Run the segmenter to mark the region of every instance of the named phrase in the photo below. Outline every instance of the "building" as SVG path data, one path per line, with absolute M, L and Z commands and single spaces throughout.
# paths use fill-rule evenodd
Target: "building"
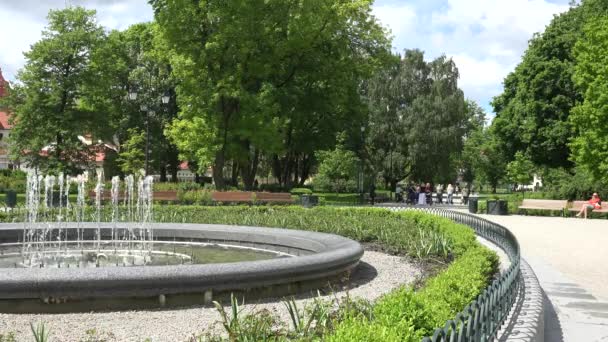
M 0 169 L 5 169 L 12 168 L 12 164 L 9 158 L 9 146 L 7 142 L 12 126 L 9 122 L 10 115 L 7 108 L 0 106 Z M 9 84 L 4 78 L 2 74 L 2 70 L 0 68 L 0 98 L 8 96 Z

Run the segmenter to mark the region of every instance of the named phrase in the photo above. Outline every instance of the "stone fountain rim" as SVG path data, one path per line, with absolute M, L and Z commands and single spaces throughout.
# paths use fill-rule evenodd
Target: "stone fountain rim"
M 164 294 L 194 293 L 207 291 L 236 290 L 248 290 L 256 288 L 314 280 L 335 276 L 348 271 L 357 265 L 363 254 L 363 247 L 357 242 L 339 235 L 290 229 L 240 226 L 213 224 L 169 223 L 153 223 L 155 237 L 164 237 L 169 241 L 172 233 L 179 234 L 181 238 L 204 239 L 206 235 L 216 241 L 235 241 L 280 246 L 308 251 L 312 254 L 287 258 L 231 263 L 188 265 L 113 267 L 104 268 L 20 269 L 10 269 L 10 272 L 0 272 L 0 299 L 44 298 L 48 297 L 81 298 L 127 296 L 152 296 Z M 0 239 L 22 232 L 24 223 L 1 223 L 0 228 Z M 89 222 L 80 225 L 85 229 L 96 229 L 98 224 Z M 102 229 L 111 229 L 111 223 L 102 223 Z M 77 223 L 65 223 L 69 226 Z

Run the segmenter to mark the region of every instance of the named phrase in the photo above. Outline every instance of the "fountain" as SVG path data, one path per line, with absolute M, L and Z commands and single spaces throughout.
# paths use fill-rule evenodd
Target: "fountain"
M 97 171 L 92 206 L 87 204 L 86 191 L 90 176 L 86 173 L 73 177 L 61 174 L 44 176 L 36 173 L 28 174 L 24 223 L 0 223 L 0 312 L 51 312 L 126 309 L 172 304 L 177 305 L 204 303 L 231 292 L 246 292 L 251 297 L 286 294 L 326 285 L 328 280 L 341 278 L 358 264 L 363 251 L 358 243 L 339 236 L 312 232 L 269 228 L 198 224 L 153 223 L 153 177 L 141 175 L 111 178 L 111 187 L 106 189 L 103 171 Z M 69 195 L 73 185 L 77 194 L 76 202 L 70 202 Z

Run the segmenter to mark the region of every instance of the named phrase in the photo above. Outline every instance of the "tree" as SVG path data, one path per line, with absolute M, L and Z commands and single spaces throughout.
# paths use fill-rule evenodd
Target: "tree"
M 159 172 L 161 181 L 166 181 L 168 170 L 172 175 L 172 179 L 176 182 L 179 162 L 177 148 L 169 142 L 164 133 L 167 124 L 175 117 L 178 110 L 175 94 L 175 82 L 171 75 L 171 69 L 168 52 L 160 40 L 157 26 L 153 23 L 134 24 L 124 31 L 112 31 L 94 53 L 92 67 L 98 81 L 86 88 L 83 101 L 93 110 L 107 117 L 108 124 L 103 126 L 104 130 L 99 132 L 101 139 L 114 141 L 119 148 L 130 138 L 129 130 L 133 128 L 149 132 L 150 140 L 150 157 L 149 168 Z M 128 92 L 137 92 L 137 97 L 134 101 L 126 96 Z M 169 104 L 161 104 L 161 96 L 169 95 Z M 147 111 L 153 111 L 154 115 L 147 115 Z M 145 105 L 146 111 L 140 110 Z
M 485 127 L 486 115 L 485 111 L 473 100 L 467 100 L 465 104 L 466 106 L 466 115 L 465 134 L 464 138 L 463 152 L 458 156 L 457 161 L 458 166 L 462 173 L 462 179 L 470 185 L 476 179 L 476 173 L 474 167 L 477 161 L 477 157 L 479 146 L 479 137 L 483 136 Z
M 453 156 L 461 151 L 466 128 L 467 119 L 463 92 L 456 86 L 459 74 L 456 66 L 452 60 L 442 56 L 428 63 L 424 61 L 424 53 L 418 50 L 406 50 L 402 58 L 396 59 L 396 63 L 389 66 L 369 82 L 366 91 L 370 112 L 368 142 L 372 164 L 380 166 L 380 170 L 393 188 L 398 181 L 406 177 L 422 181 L 447 180 L 454 175 Z
M 534 165 L 530 159 L 530 158 L 520 151 L 516 152 L 514 160 L 507 164 L 507 176 L 509 180 L 515 184 L 524 186 L 529 184 L 533 179 L 533 175 Z M 523 189 L 525 190 L 525 186 Z
M 317 175 L 314 180 L 315 188 L 321 189 L 325 191 L 338 192 L 354 192 L 357 188 L 357 176 L 359 160 L 354 152 L 346 149 L 344 145 L 345 138 L 345 134 L 340 134 L 338 138 L 338 142 L 334 150 L 326 151 L 317 151 L 317 157 L 320 162 Z
M 503 146 L 493 133 L 491 128 L 485 128 L 485 129 L 473 131 L 465 142 L 463 153 L 463 158 L 470 166 L 475 177 L 481 184 L 488 183 L 491 187 L 494 194 L 498 185 L 505 175 L 507 162 L 502 149 Z
M 172 54 L 173 72 L 180 81 L 177 91 L 181 112 L 167 132 L 182 153 L 197 159 L 199 167 L 204 168 L 212 164 L 215 186 L 222 189 L 225 183 L 224 170 L 229 161 L 240 170 L 246 187 L 252 187 L 261 154 L 273 155 L 275 172 L 283 184 L 291 183 L 291 174 L 301 175 L 297 168 L 309 171 L 315 149 L 333 144 L 336 130 L 333 123 L 346 122 L 362 74 L 366 76 L 377 63 L 375 56 L 388 50 L 388 42 L 381 28 L 371 16 L 371 3 L 363 0 L 353 1 L 306 0 L 296 4 L 291 1 L 267 0 L 209 1 L 205 2 L 180 0 L 151 0 L 155 15 Z M 185 139 L 200 134 L 208 138 L 203 146 L 195 140 Z
M 584 100 L 575 107 L 570 118 L 575 129 L 576 135 L 571 143 L 572 159 L 580 166 L 595 180 L 608 185 L 608 18 L 599 16 L 589 22 L 585 28 L 583 37 L 577 44 L 575 49 L 576 63 L 574 78 L 577 86 L 584 95 Z
M 134 128 L 128 129 L 128 132 L 130 137 L 123 145 L 117 161 L 122 171 L 127 174 L 139 174 L 140 170 L 144 169 L 145 159 L 145 133 Z
M 504 79 L 504 92 L 495 98 L 492 104 L 497 115 L 491 124 L 504 147 L 507 158 L 512 159 L 517 151 L 521 151 L 529 155 L 534 163 L 542 166 L 571 168 L 572 164 L 569 158 L 570 152 L 568 143 L 572 136 L 568 120 L 572 108 L 583 99 L 581 91 L 574 85 L 572 77 L 575 69 L 574 46 L 582 34 L 585 23 L 591 16 L 608 12 L 608 2 L 599 0 L 587 0 L 554 18 L 543 34 L 534 35 L 521 62 L 512 73 Z
M 104 36 L 102 28 L 96 23 L 95 13 L 78 6 L 62 10 L 50 11 L 48 17 L 49 22 L 42 34 L 42 39 L 31 46 L 31 50 L 25 53 L 26 65 L 17 75 L 17 83 L 10 94 L 9 105 L 14 114 L 13 119 L 14 126 L 10 136 L 12 158 L 25 162 L 28 166 L 39 168 L 45 171 L 52 170 L 68 172 L 85 168 L 90 164 L 92 151 L 87 149 L 78 139 L 78 135 L 96 131 L 100 126 L 98 117 L 80 102 L 83 88 L 96 80 L 91 70 L 91 54 Z

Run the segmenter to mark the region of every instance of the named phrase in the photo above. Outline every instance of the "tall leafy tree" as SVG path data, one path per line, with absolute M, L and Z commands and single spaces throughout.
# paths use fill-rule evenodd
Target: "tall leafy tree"
M 489 184 L 494 194 L 498 185 L 504 178 L 506 174 L 507 160 L 503 149 L 504 145 L 496 136 L 491 128 L 483 128 L 483 129 L 472 131 L 465 141 L 462 158 L 470 169 L 474 179 L 481 184 Z
M 178 120 L 174 121 L 168 133 L 185 156 L 195 159 L 201 168 L 212 165 L 215 185 L 221 189 L 225 182 L 224 169 L 230 158 L 239 168 L 246 187 L 251 187 L 261 154 L 274 155 L 275 173 L 286 185 L 294 172 L 294 161 L 306 153 L 309 163 L 319 142 L 334 141 L 335 131 L 329 132 L 326 127 L 332 128 L 336 113 L 344 118 L 349 112 L 349 100 L 356 98 L 357 82 L 362 74 L 369 73 L 376 62 L 374 56 L 388 49 L 388 42 L 381 28 L 371 16 L 371 3 L 366 0 L 351 1 L 335 0 L 286 1 L 280 0 L 224 1 L 152 0 L 155 16 L 174 55 L 172 59 L 175 75 L 180 81 L 177 93 L 181 106 Z M 196 137 L 202 135 L 206 139 L 203 143 Z
M 584 95 L 584 101 L 577 105 L 572 112 L 571 118 L 576 134 L 571 143 L 572 155 L 573 160 L 595 180 L 608 185 L 608 19 L 604 16 L 598 16 L 589 22 L 585 28 L 583 38 L 576 44 L 575 53 L 577 63 L 575 68 L 574 81 Z
M 31 46 L 31 50 L 25 53 L 26 65 L 18 74 L 15 88 L 11 93 L 9 105 L 14 113 L 14 127 L 10 137 L 13 158 L 23 161 L 29 166 L 49 170 L 69 171 L 85 167 L 90 161 L 90 153 L 78 139 L 78 135 L 96 130 L 99 127 L 95 113 L 81 103 L 82 90 L 88 84 L 96 81 L 91 69 L 91 55 L 104 37 L 103 29 L 96 23 L 95 12 L 79 7 L 72 7 L 62 10 L 50 11 L 48 17 L 48 25 L 42 33 L 42 39 Z
M 157 26 L 153 23 L 134 24 L 124 31 L 111 31 L 93 55 L 93 68 L 98 81 L 88 86 L 84 99 L 86 104 L 93 110 L 108 118 L 107 123 L 99 133 L 101 138 L 114 141 L 120 149 L 131 137 L 131 132 L 133 128 L 146 132 L 150 141 L 150 171 L 160 172 L 161 180 L 166 180 L 167 170 L 172 174 L 172 179 L 176 181 L 179 162 L 177 148 L 164 136 L 164 130 L 169 122 L 176 116 L 177 106 L 168 52 L 164 48 L 159 38 Z M 127 97 L 127 92 L 137 92 L 137 98 L 133 100 Z M 168 95 L 170 100 L 166 105 L 161 103 L 161 97 Z M 147 113 L 153 111 L 153 116 Z
M 465 132 L 467 128 L 467 119 L 463 92 L 458 87 L 457 82 L 459 75 L 457 67 L 453 61 L 443 56 L 429 62 L 425 62 L 423 52 L 416 50 L 406 50 L 404 56 L 369 82 L 367 93 L 370 109 L 370 128 L 368 136 L 372 164 L 381 166 L 380 171 L 393 188 L 398 180 L 407 177 L 415 180 L 428 181 L 444 181 L 455 175 L 453 155 L 461 151 Z
M 508 157 L 512 159 L 517 151 L 522 151 L 529 155 L 535 164 L 550 167 L 570 167 L 568 142 L 572 135 L 568 121 L 568 117 L 573 107 L 582 100 L 582 93 L 573 83 L 573 75 L 576 62 L 573 53 L 573 48 L 583 31 L 583 27 L 590 16 L 608 12 L 608 2 L 600 0 L 585 0 L 579 5 L 575 5 L 568 11 L 554 18 L 550 24 L 542 34 L 536 34 L 531 41 L 522 61 L 511 74 L 504 79 L 504 92 L 493 100 L 494 110 L 497 114 L 492 124 L 499 139 L 504 146 Z
M 528 156 L 526 156 L 522 151 L 516 152 L 514 160 L 507 164 L 507 176 L 510 181 L 517 185 L 527 185 L 532 182 L 533 179 L 534 165 Z

